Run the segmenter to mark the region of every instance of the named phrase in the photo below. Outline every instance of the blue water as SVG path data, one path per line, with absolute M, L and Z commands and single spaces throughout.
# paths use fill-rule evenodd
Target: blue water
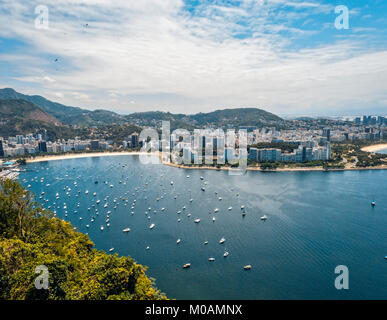
M 115 248 L 114 253 L 131 256 L 138 262 L 149 267 L 148 275 L 155 278 L 157 286 L 171 298 L 182 299 L 387 299 L 387 232 L 387 171 L 305 172 L 264 173 L 250 172 L 245 176 L 229 176 L 227 172 L 178 169 L 161 165 L 142 164 L 137 156 L 118 156 L 54 161 L 30 164 L 20 178 L 25 186 L 31 184 L 30 189 L 37 194 L 38 201 L 56 211 L 59 217 L 69 221 L 81 231 L 88 234 L 99 249 Z M 337 265 L 346 265 L 349 269 L 349 290 L 337 290 L 334 285 L 335 275 L 334 270 Z M 106 226 L 106 214 L 110 209 L 110 227 Z M 245 204 L 247 215 L 243 218 L 240 206 Z M 181 269 L 184 263 L 191 263 L 191 269 Z M 244 271 L 243 266 L 252 264 L 252 270 Z M 132 229 L 127 235 L 122 232 L 126 226 Z M 259 220 L 264 214 L 269 218 L 266 222 Z M 230 254 L 226 259 L 222 256 L 226 249 Z M 222 237 L 226 238 L 225 244 L 218 244 Z M 152 222 L 157 226 L 152 230 L 148 229 Z M 376 206 L 371 208 L 371 200 L 376 200 Z M 198 225 L 193 222 L 196 218 L 202 219 Z M 135 198 L 137 202 L 132 211 L 131 206 Z M 207 260 L 211 257 L 215 258 L 214 263 Z M 108 207 L 104 208 L 106 195 Z M 219 213 L 214 213 L 214 208 L 219 208 Z M 67 185 L 72 191 L 63 190 Z M 180 244 L 175 243 L 178 238 L 182 240 Z M 43 190 L 46 194 L 38 199 Z M 56 200 L 57 191 L 61 199 Z M 200 190 L 203 185 L 207 191 Z

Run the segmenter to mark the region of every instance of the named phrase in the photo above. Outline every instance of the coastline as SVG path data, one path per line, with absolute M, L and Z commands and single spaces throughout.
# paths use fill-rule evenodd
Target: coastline
M 39 156 L 35 158 L 27 159 L 26 160 L 27 163 L 32 163 L 50 161 L 63 160 L 72 159 L 83 158 L 98 157 L 111 156 L 132 155 L 137 156 L 141 155 L 145 155 L 149 153 L 137 152 L 97 152 L 95 153 L 89 153 L 73 154 L 53 155 L 43 156 Z
M 149 153 L 141 152 L 97 152 L 95 153 L 67 154 L 57 155 L 39 156 L 35 158 L 26 159 L 26 163 L 33 163 L 51 161 L 85 158 L 97 157 L 130 155 L 135 156 L 146 155 L 150 155 Z M 382 166 L 368 167 L 358 167 L 348 166 L 344 168 L 332 168 L 327 170 L 320 166 L 318 167 L 287 167 L 272 169 L 262 169 L 259 167 L 247 167 L 246 171 L 273 172 L 309 172 L 318 171 L 322 172 L 331 171 L 352 171 L 375 170 L 387 170 L 387 165 Z M 207 170 L 224 171 L 233 170 L 233 168 L 224 166 L 219 168 L 211 166 L 188 166 L 164 162 L 160 162 L 164 165 L 180 169 L 193 170 Z M 382 144 L 380 145 L 375 145 L 363 148 L 362 150 L 382 150 L 387 148 L 387 144 Z M 159 157 L 161 161 L 161 154 L 158 153 Z M 376 152 L 374 151 L 366 151 L 369 152 Z
M 314 172 L 312 171 L 319 172 L 344 171 L 352 171 L 375 170 L 387 170 L 387 165 L 383 166 L 367 167 L 364 168 L 358 167 L 334 168 L 326 170 L 322 167 L 298 167 L 286 168 L 268 169 L 264 170 L 258 167 L 246 167 L 246 171 L 272 172 Z M 163 162 L 163 166 L 164 165 L 181 169 L 192 170 L 207 170 L 226 171 L 233 168 L 228 167 L 224 167 L 218 168 L 209 166 L 195 167 L 194 166 L 190 167 L 171 163 L 167 163 Z
M 377 153 L 377 152 L 382 150 L 387 149 L 387 143 L 383 144 L 381 144 L 373 145 L 361 148 L 362 151 L 366 152 Z

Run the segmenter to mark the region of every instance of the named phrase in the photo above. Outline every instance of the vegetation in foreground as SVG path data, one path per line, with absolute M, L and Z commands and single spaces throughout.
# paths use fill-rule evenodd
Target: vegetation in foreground
M 33 196 L 18 183 L 10 180 L 0 181 L 0 300 L 22 300 L 26 299 L 41 300 L 51 299 L 56 300 L 151 300 L 166 299 L 165 295 L 155 288 L 153 282 L 145 274 L 146 268 L 136 263 L 129 257 L 118 257 L 118 255 L 109 255 L 102 251 L 95 249 L 93 243 L 88 236 L 76 231 L 71 224 L 54 217 L 50 212 L 42 208 L 34 201 Z M 47 290 L 43 289 L 39 290 L 35 288 L 35 280 L 40 275 L 35 273 L 35 267 L 45 265 L 49 272 L 49 286 Z

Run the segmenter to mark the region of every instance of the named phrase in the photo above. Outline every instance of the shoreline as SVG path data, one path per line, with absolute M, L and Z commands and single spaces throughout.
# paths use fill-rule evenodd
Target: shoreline
M 322 172 L 345 171 L 353 171 L 376 170 L 387 170 L 387 165 L 385 166 L 366 167 L 364 168 L 357 167 L 337 168 L 333 168 L 326 170 L 322 167 L 300 167 L 286 168 L 268 169 L 264 170 L 258 167 L 247 167 L 245 171 L 271 172 Z M 163 163 L 163 165 L 181 169 L 192 170 L 211 170 L 222 171 L 233 170 L 233 168 L 225 167 L 218 168 L 209 166 L 195 167 L 187 167 L 187 166 L 170 163 Z
M 142 155 L 146 155 L 149 153 L 137 152 L 97 152 L 95 153 L 87 153 L 73 154 L 53 155 L 43 156 L 39 156 L 35 158 L 27 159 L 26 160 L 27 163 L 33 163 L 51 161 L 64 160 L 82 158 L 87 158 L 98 157 L 111 156 L 130 155 L 137 156 Z
M 387 143 L 383 143 L 385 144 L 380 144 L 368 146 L 361 148 L 362 151 L 366 152 L 377 153 L 379 151 L 387 149 Z
M 123 156 L 127 155 L 134 156 L 146 155 L 150 156 L 150 153 L 138 152 L 97 152 L 95 153 L 65 154 L 57 155 L 39 156 L 35 158 L 26 159 L 27 164 L 32 163 L 51 161 L 68 160 L 72 159 L 100 157 L 111 156 Z M 387 165 L 382 166 L 360 168 L 358 167 L 332 168 L 327 170 L 320 166 L 318 167 L 288 167 L 273 169 L 268 169 L 264 170 L 259 167 L 247 167 L 245 171 L 274 172 L 320 172 L 343 171 L 352 171 L 375 170 L 387 170 Z M 160 161 L 160 164 L 180 169 L 193 170 L 208 170 L 223 171 L 234 170 L 238 168 L 227 167 L 223 166 L 219 168 L 210 166 L 188 166 L 164 162 Z M 362 148 L 369 150 L 381 150 L 387 148 L 387 144 L 383 144 L 381 145 L 376 145 Z M 161 161 L 161 153 L 158 154 Z M 366 151 L 370 153 L 374 151 Z

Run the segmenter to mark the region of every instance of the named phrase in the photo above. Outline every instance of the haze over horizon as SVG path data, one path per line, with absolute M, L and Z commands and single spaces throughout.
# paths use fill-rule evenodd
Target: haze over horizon
M 53 4 L 46 0 L 33 0 L 26 3 L 20 0 L 1 0 L 0 19 L 2 27 L 0 31 L 0 88 L 10 87 L 23 94 L 38 95 L 62 104 L 90 109 L 107 109 L 123 114 L 145 111 L 168 111 L 174 113 L 187 113 L 209 112 L 218 109 L 242 107 L 257 107 L 276 114 L 337 115 L 371 114 L 376 113 L 387 114 L 387 50 L 386 45 L 387 5 L 385 1 L 375 0 L 368 3 L 358 0 L 342 1 L 349 9 L 349 29 L 335 30 L 335 6 L 342 4 L 335 1 L 271 0 L 208 1 L 200 0 L 146 0 L 139 2 L 91 0 L 85 5 L 81 0 L 58 0 Z M 49 10 L 49 26 L 48 30 L 35 28 L 35 7 L 45 4 Z

